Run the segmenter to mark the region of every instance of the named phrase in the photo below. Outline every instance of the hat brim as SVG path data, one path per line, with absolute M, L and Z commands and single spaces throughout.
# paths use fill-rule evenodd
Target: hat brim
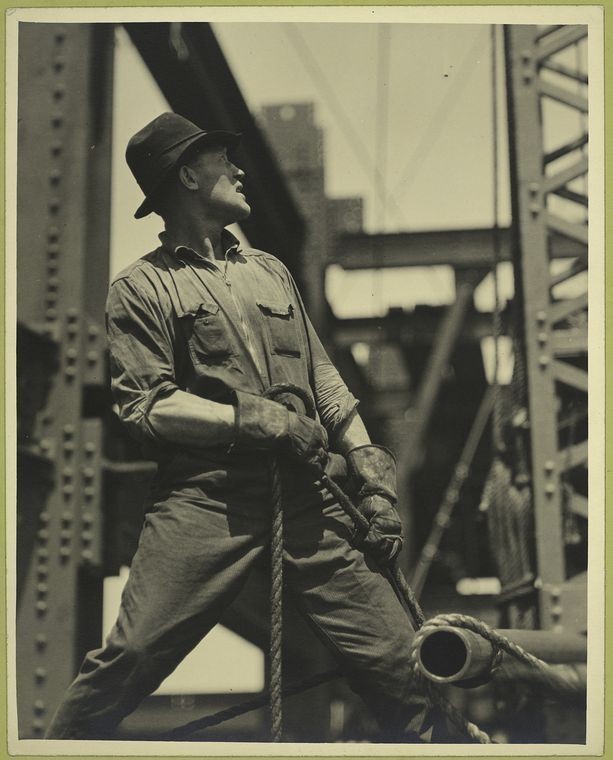
M 202 132 L 185 141 L 185 145 L 172 164 L 161 178 L 157 185 L 148 195 L 140 205 L 134 214 L 134 218 L 139 219 L 148 215 L 154 211 L 153 205 L 155 196 L 164 186 L 170 177 L 173 170 L 187 151 L 192 149 L 197 145 L 203 147 L 217 145 L 221 145 L 231 149 L 235 148 L 241 141 L 242 134 L 219 130 L 207 132 Z

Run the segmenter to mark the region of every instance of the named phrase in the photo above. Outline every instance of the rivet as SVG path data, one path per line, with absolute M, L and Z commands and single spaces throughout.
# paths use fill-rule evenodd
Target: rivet
M 65 377 L 70 380 L 74 378 L 76 375 L 76 370 L 74 367 L 70 366 L 65 369 Z
M 42 667 L 39 667 L 35 669 L 34 674 L 37 681 L 42 682 L 46 679 L 47 673 L 46 669 Z
M 544 368 L 548 366 L 549 362 L 549 358 L 547 355 L 543 354 L 539 357 L 539 364 L 541 368 Z
M 532 82 L 533 77 L 532 73 L 531 73 L 527 71 L 523 75 L 523 80 L 525 84 L 528 84 Z
M 57 261 L 56 261 L 52 259 L 48 262 L 47 267 L 47 272 L 50 277 L 56 277 L 58 272 L 58 266 Z
M 73 454 L 75 449 L 75 445 L 73 441 L 68 441 L 63 444 L 63 449 L 65 456 L 69 456 Z
M 47 308 L 45 314 L 46 319 L 50 321 L 55 321 L 58 317 L 57 309 L 55 308 Z
M 47 238 L 50 243 L 58 242 L 57 241 L 60 235 L 60 230 L 54 226 L 48 227 Z
M 75 323 L 74 322 L 78 321 L 79 315 L 77 310 L 73 307 L 71 307 L 67 312 L 66 317 L 67 321 Z
M 93 498 L 95 496 L 96 492 L 94 487 L 90 486 L 86 486 L 85 488 L 84 486 L 83 492 L 84 496 L 89 500 Z
M 51 213 L 55 214 L 59 211 L 61 204 L 60 200 L 57 198 L 53 198 L 49 201 L 48 206 L 48 208 Z
M 552 495 L 555 493 L 556 489 L 555 485 L 551 483 L 548 483 L 545 487 L 545 493 L 548 495 Z
M 537 338 L 538 342 L 542 345 L 546 344 L 548 340 L 548 336 L 546 332 L 539 332 Z
M 54 60 L 53 65 L 54 70 L 56 73 L 60 73 L 64 68 L 65 64 L 65 60 L 60 57 L 58 57 Z
M 46 602 L 42 600 L 38 600 L 35 605 L 36 609 L 36 612 L 40 615 L 45 615 L 47 611 L 48 607 L 47 603 Z
M 39 442 L 39 447 L 41 451 L 45 452 L 49 451 L 51 447 L 51 443 L 49 439 L 44 438 Z
M 61 115 L 57 114 L 52 117 L 51 122 L 53 128 L 58 129 L 62 127 L 63 123 L 63 118 Z
M 45 547 L 38 547 L 36 552 L 38 559 L 40 562 L 44 562 L 48 560 L 49 554 L 48 549 Z
M 78 356 L 78 351 L 74 348 L 68 348 L 65 355 L 67 359 L 70 363 L 74 363 L 76 360 Z
M 55 142 L 51 144 L 51 151 L 52 155 L 56 158 L 60 156 L 63 150 L 63 146 L 62 142 L 58 141 Z
M 48 524 L 50 520 L 50 516 L 48 512 L 44 511 L 42 511 L 39 515 L 39 522 L 42 524 Z
M 86 356 L 88 364 L 93 365 L 97 363 L 98 359 L 98 355 L 96 351 L 88 351 Z
M 84 525 L 88 526 L 92 525 L 94 521 L 94 517 L 92 513 L 88 512 L 84 512 L 82 516 L 82 521 Z
M 63 84 L 58 83 L 54 88 L 53 93 L 54 98 L 59 101 L 60 100 L 64 97 L 65 92 L 65 88 Z
M 537 321 L 542 324 L 546 322 L 547 316 L 546 312 L 542 310 L 541 310 L 537 312 L 536 317 Z
M 90 467 L 85 467 L 83 470 L 83 476 L 85 480 L 90 481 L 94 479 L 95 473 L 94 469 Z
M 526 49 L 524 49 L 521 53 L 521 58 L 524 63 L 528 63 L 532 60 L 532 55 L 530 51 Z
M 69 526 L 67 525 L 71 525 L 73 520 L 73 513 L 67 510 L 62 511 L 61 519 L 63 524 Z
M 42 595 L 46 595 L 48 591 L 48 587 L 47 583 L 44 582 L 40 582 L 36 584 L 36 590 L 38 594 Z
M 47 578 L 49 574 L 48 566 L 44 565 L 37 565 L 36 570 L 36 575 L 41 579 Z
M 35 644 L 38 650 L 42 650 L 46 648 L 48 642 L 46 634 L 40 633 L 35 636 Z
M 94 537 L 93 532 L 89 530 L 83 530 L 82 533 L 82 540 L 84 544 L 90 544 L 92 541 Z
M 49 177 L 50 184 L 53 186 L 57 186 L 61 180 L 62 174 L 59 170 L 55 169 L 50 172 Z
M 85 443 L 84 447 L 84 451 L 89 455 L 91 455 L 95 453 L 96 449 L 96 447 L 94 443 L 90 441 L 90 442 Z
M 47 281 L 47 287 L 49 291 L 57 291 L 59 288 L 60 282 L 59 278 L 55 277 L 49 277 Z
M 72 530 L 68 528 L 65 528 L 60 531 L 60 540 L 65 543 L 69 542 L 72 538 L 73 534 Z
M 93 559 L 93 552 L 89 549 L 84 549 L 81 553 L 81 555 L 82 559 L 90 563 Z
M 48 259 L 53 260 L 57 259 L 60 252 L 59 244 L 55 243 L 49 243 L 47 247 L 47 255 Z
M 55 34 L 55 40 L 56 44 L 61 45 L 65 40 L 65 33 L 61 32 L 59 32 Z
M 39 714 L 43 714 L 46 710 L 46 708 L 45 704 L 43 700 L 38 699 L 34 701 L 33 708 L 33 709 L 35 713 Z
M 531 212 L 532 216 L 536 216 L 540 213 L 541 209 L 541 208 L 540 204 L 536 203 L 531 203 L 529 206 L 530 214 Z
M 44 528 L 42 528 L 37 531 L 37 535 L 38 539 L 42 542 L 46 542 L 49 538 L 49 533 L 48 529 Z
M 538 183 L 534 182 L 533 182 L 529 184 L 529 190 L 530 194 L 534 196 L 538 194 L 540 188 Z
M 551 608 L 551 616 L 554 618 L 560 618 L 562 614 L 563 610 L 561 606 L 560 605 L 556 605 Z
M 71 550 L 69 546 L 61 546 L 59 552 L 60 558 L 63 560 L 70 558 L 71 554 Z
M 69 466 L 63 468 L 62 473 L 64 479 L 68 481 L 72 479 L 73 475 L 73 468 Z
M 90 325 L 88 328 L 88 336 L 90 340 L 94 340 L 98 337 L 99 333 L 99 328 L 95 325 Z
M 560 598 L 561 592 L 560 588 L 558 587 L 552 587 L 550 591 L 550 592 L 552 599 L 556 600 Z
M 71 496 L 74 492 L 74 486 L 71 484 L 65 484 L 62 488 L 62 493 L 66 496 Z
M 551 473 L 555 468 L 555 463 L 551 460 L 547 460 L 544 465 L 544 468 L 546 472 Z
M 48 294 L 45 299 L 45 304 L 47 309 L 51 309 L 55 307 L 57 304 L 57 296 L 54 294 Z
M 34 719 L 32 722 L 32 728 L 33 732 L 38 734 L 42 732 L 44 728 L 44 724 L 42 720 L 38 719 Z

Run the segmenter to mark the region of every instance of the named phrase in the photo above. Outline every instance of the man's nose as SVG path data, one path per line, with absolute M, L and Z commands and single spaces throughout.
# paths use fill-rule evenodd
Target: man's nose
M 245 177 L 245 172 L 240 168 L 235 165 L 233 165 L 233 173 L 235 178 L 241 179 Z

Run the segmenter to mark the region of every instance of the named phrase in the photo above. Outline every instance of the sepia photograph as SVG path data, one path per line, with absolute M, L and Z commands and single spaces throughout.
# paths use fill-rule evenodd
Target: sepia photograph
M 496 750 L 496 754 L 600 754 L 604 738 L 604 66 L 602 6 L 229 8 L 15 9 L 7 14 L 6 151 L 6 485 L 8 752 L 14 755 L 465 755 Z

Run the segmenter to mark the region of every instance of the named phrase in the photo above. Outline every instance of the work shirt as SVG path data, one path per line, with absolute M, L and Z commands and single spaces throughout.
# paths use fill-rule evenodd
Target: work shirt
M 148 419 L 155 400 L 178 389 L 221 403 L 231 403 L 233 389 L 261 395 L 271 385 L 282 382 L 292 383 L 306 390 L 314 402 L 319 419 L 332 437 L 358 404 L 330 361 L 307 316 L 299 293 L 287 268 L 273 255 L 254 249 L 242 249 L 234 236 L 224 231 L 225 261 L 212 261 L 188 247 L 176 244 L 162 232 L 162 245 L 123 270 L 111 284 L 107 304 L 107 329 L 109 341 L 112 390 L 120 418 L 134 435 L 154 450 L 165 486 L 198 486 L 203 493 L 193 495 L 224 504 L 230 485 L 236 498 L 268 495 L 261 473 L 267 471 L 262 454 L 229 450 L 227 446 L 195 450 L 162 441 Z

